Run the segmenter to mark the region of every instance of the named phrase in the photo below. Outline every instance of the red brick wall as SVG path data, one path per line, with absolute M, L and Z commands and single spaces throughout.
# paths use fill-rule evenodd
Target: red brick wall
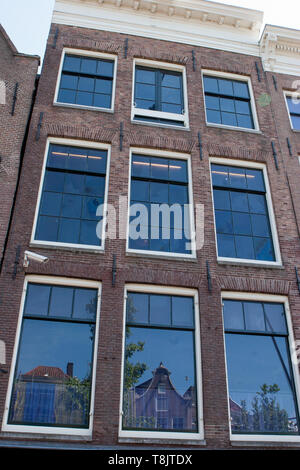
M 0 141 L 0 154 L 1 158 L 0 167 L 0 193 L 1 199 L 0 222 L 0 260 L 2 257 L 3 246 L 8 226 L 13 197 L 15 190 L 20 159 L 21 149 L 29 114 L 39 61 L 36 57 L 23 56 L 13 52 L 13 51 L 0 30 L 0 59 L 1 81 L 5 83 L 5 104 L 0 104 L 0 120 L 1 124 Z M 15 105 L 14 113 L 12 116 L 13 100 L 16 83 L 18 83 L 17 98 Z
M 196 261 L 185 261 L 125 256 L 125 240 L 106 240 L 105 252 L 101 254 L 59 249 L 38 249 L 39 253 L 49 256 L 49 263 L 43 266 L 31 264 L 26 272 L 98 280 L 103 282 L 97 368 L 93 444 L 118 445 L 118 439 L 124 283 L 133 282 L 196 288 L 199 292 L 205 437 L 208 448 L 230 448 L 221 302 L 221 290 L 279 294 L 289 295 L 295 338 L 300 340 L 300 298 L 295 279 L 295 267 L 299 261 L 300 250 L 297 226 L 284 168 L 289 168 L 291 188 L 295 199 L 299 196 L 297 178 L 298 169 L 296 158 L 290 159 L 282 144 L 286 131 L 293 138 L 292 145 L 299 150 L 299 140 L 290 131 L 280 87 L 277 96 L 271 88 L 269 76 L 262 74 L 262 80 L 258 81 L 254 57 L 179 44 L 136 37 L 129 37 L 127 58 L 123 58 L 125 35 L 58 25 L 59 32 L 56 48 L 52 48 L 56 25 L 52 25 L 31 125 L 18 198 L 1 284 L 2 300 L 0 307 L 7 347 L 8 368 L 11 360 L 24 277 L 21 259 L 17 267 L 16 279 L 12 280 L 17 246 L 21 245 L 21 254 L 28 248 L 32 229 L 47 136 L 65 137 L 111 143 L 111 158 L 108 203 L 117 202 L 119 195 L 126 195 L 128 187 L 129 147 L 134 146 L 183 151 L 191 153 L 194 200 L 194 204 L 205 204 L 205 246 L 198 252 Z M 209 170 L 209 156 L 227 157 L 265 163 L 267 167 L 283 263 L 283 269 L 223 265 L 217 264 Z M 139 57 L 186 64 L 190 127 L 190 131 L 161 128 L 130 123 L 133 57 Z M 52 106 L 61 54 L 64 46 L 114 53 L 118 54 L 118 65 L 115 110 L 113 114 Z M 201 76 L 201 67 L 251 76 L 261 133 L 254 133 L 206 127 L 205 120 Z M 279 120 L 275 123 L 272 106 L 259 106 L 258 101 L 262 93 L 271 93 Z M 3 412 L 7 381 L 7 375 L 1 379 L 0 414 Z M 116 287 L 111 287 L 113 253 L 117 258 Z M 120 122 L 124 122 L 124 138 L 123 151 L 119 151 L 119 134 Z M 210 264 L 212 280 L 212 292 L 208 293 L 206 261 Z M 40 112 L 44 112 L 40 140 L 35 139 Z M 272 139 L 278 151 L 279 171 L 275 166 L 271 145 Z M 200 130 L 203 146 L 203 161 L 200 160 L 197 135 Z M 192 49 L 196 52 L 196 71 L 193 70 Z M 280 127 L 287 126 L 285 131 L 279 132 Z

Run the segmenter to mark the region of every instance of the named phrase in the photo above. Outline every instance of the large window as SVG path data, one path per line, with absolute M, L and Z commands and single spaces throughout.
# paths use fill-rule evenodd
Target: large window
M 150 292 L 146 288 L 138 291 L 128 288 L 126 299 L 126 320 L 123 383 L 122 430 L 143 433 L 163 432 L 199 433 L 199 422 L 198 409 L 199 391 L 197 385 L 197 357 L 199 353 L 195 331 L 198 329 L 195 312 L 195 299 L 193 294 L 181 294 L 180 289 L 173 289 L 173 293 L 161 292 Z
M 132 119 L 136 121 L 183 127 L 188 127 L 186 90 L 185 85 L 185 71 L 183 67 L 178 66 L 161 64 L 157 63 L 153 64 L 149 61 L 143 61 L 143 63 L 137 62 L 135 64 Z
M 23 311 L 22 323 L 8 414 L 8 425 L 31 426 L 89 429 L 90 425 L 91 397 L 93 364 L 97 306 L 98 298 L 98 286 L 82 282 L 83 287 L 66 283 L 47 284 L 37 281 L 28 282 Z
M 104 109 L 112 109 L 113 102 L 115 67 L 115 58 L 107 55 L 100 57 L 96 54 L 90 55 L 77 55 L 80 53 L 75 51 L 72 53 L 71 51 L 64 53 L 56 102 L 65 104 Z
M 191 229 L 189 187 L 189 177 L 188 160 L 163 157 L 133 153 L 131 160 L 130 218 L 129 223 L 129 233 L 128 248 L 132 250 L 145 250 L 149 252 L 171 253 L 182 255 L 191 255 Z
M 290 118 L 291 125 L 294 130 L 300 130 L 300 99 L 298 95 L 297 99 L 290 95 L 286 95 L 286 101 Z
M 272 262 L 276 262 L 276 257 L 267 197 L 267 192 L 263 170 L 252 167 L 231 166 L 212 163 L 211 167 L 215 216 L 215 222 L 217 239 L 218 257 L 223 258 L 239 259 Z
M 234 79 L 204 74 L 203 79 L 205 99 L 206 115 L 207 122 L 213 124 L 229 126 L 248 129 L 256 129 L 254 120 L 250 90 L 248 81 Z
M 99 223 L 102 219 L 104 202 L 106 191 L 107 149 L 81 147 L 50 143 L 47 158 L 43 184 L 42 188 L 34 239 L 36 241 L 44 241 L 51 244 L 62 245 L 70 244 L 75 245 L 100 248 L 102 245 L 101 232 Z
M 254 300 L 241 300 L 229 299 L 223 299 L 223 306 L 229 398 L 229 404 L 231 420 L 231 430 L 233 434 L 264 434 L 299 435 L 299 417 L 294 378 L 290 354 L 289 337 L 284 303 Z

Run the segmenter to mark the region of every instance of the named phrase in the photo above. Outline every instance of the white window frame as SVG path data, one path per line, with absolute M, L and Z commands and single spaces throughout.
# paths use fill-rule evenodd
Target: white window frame
M 114 112 L 115 98 L 116 87 L 117 67 L 117 55 L 105 53 L 86 50 L 70 48 L 64 48 L 62 52 L 57 79 L 54 98 L 53 104 L 56 106 L 60 106 L 64 107 L 81 109 L 112 113 Z M 112 82 L 112 86 L 111 107 L 109 108 L 82 105 L 74 103 L 65 103 L 57 101 L 59 92 L 61 79 L 64 60 L 66 54 L 79 55 L 77 56 L 99 59 L 106 59 L 114 61 L 114 74 Z
M 144 284 L 125 284 L 124 301 L 123 324 L 122 358 L 121 379 L 120 402 L 119 440 L 131 438 L 134 442 L 139 439 L 150 439 L 168 440 L 203 441 L 204 437 L 203 412 L 203 400 L 202 385 L 201 362 L 200 332 L 199 311 L 199 306 L 198 291 L 191 288 L 185 288 L 161 286 Z M 125 430 L 122 429 L 123 406 L 123 389 L 124 367 L 126 332 L 126 308 L 127 296 L 129 291 L 134 292 L 185 296 L 194 298 L 195 344 L 195 363 L 196 375 L 195 379 L 197 388 L 197 405 L 198 433 L 182 432 L 147 431 Z
M 256 162 L 234 159 L 218 157 L 209 157 L 210 165 L 211 193 L 214 218 L 214 225 L 217 261 L 221 264 L 231 264 L 251 266 L 277 268 L 282 267 L 282 262 L 279 242 L 275 216 L 274 212 L 266 164 Z M 271 231 L 275 257 L 275 261 L 253 260 L 249 259 L 237 258 L 222 257 L 218 255 L 218 248 L 216 224 L 215 209 L 213 193 L 213 185 L 211 168 L 211 164 L 216 164 L 254 169 L 262 170 L 263 172 L 264 182 L 266 190 L 266 200 Z
M 207 69 L 201 69 L 202 80 L 203 98 L 205 115 L 206 125 L 211 127 L 215 127 L 227 129 L 231 130 L 248 132 L 253 133 L 260 133 L 258 117 L 256 109 L 255 100 L 253 89 L 250 77 L 236 74 L 209 70 Z M 250 103 L 254 128 L 254 129 L 245 128 L 237 126 L 233 126 L 222 124 L 208 122 L 207 117 L 206 105 L 205 98 L 204 79 L 204 75 L 207 75 L 211 77 L 228 79 L 231 80 L 237 80 L 241 82 L 247 83 L 250 97 Z
M 127 217 L 126 240 L 126 253 L 138 255 L 146 257 L 158 257 L 176 259 L 196 259 L 196 252 L 194 210 L 192 176 L 191 155 L 177 152 L 143 148 L 131 147 L 130 149 L 129 170 L 128 193 L 128 206 Z M 191 253 L 189 254 L 170 252 L 165 252 L 146 250 L 141 250 L 129 248 L 129 217 L 130 211 L 131 189 L 131 177 L 132 155 L 137 154 L 143 156 L 150 156 L 164 158 L 185 160 L 187 162 L 188 178 L 189 213 L 191 241 Z
M 111 147 L 109 144 L 103 144 L 98 142 L 94 142 L 62 138 L 50 137 L 47 140 L 45 151 L 43 164 L 36 207 L 32 232 L 31 237 L 30 246 L 36 246 L 50 248 L 61 248 L 70 249 L 78 251 L 85 251 L 87 250 L 99 253 L 100 252 L 104 252 L 105 244 L 105 231 L 107 207 L 107 203 L 109 182 L 110 161 Z M 100 246 L 93 245 L 77 244 L 34 239 L 37 226 L 40 206 L 43 192 L 43 188 L 46 170 L 46 167 L 49 149 L 51 144 L 63 145 L 88 148 L 98 149 L 107 151 L 107 163 L 105 181 L 104 203 L 103 204 L 104 209 L 103 214 L 103 218 L 101 242 Z
M 97 359 L 98 342 L 101 295 L 102 286 L 101 282 L 52 276 L 32 275 L 28 275 L 25 277 L 16 332 L 13 354 L 9 379 L 2 425 L 2 432 L 33 434 L 62 435 L 66 435 L 70 437 L 75 436 L 92 436 L 93 420 L 94 414 L 95 382 Z M 94 343 L 92 376 L 91 391 L 90 419 L 89 428 L 74 428 L 47 426 L 9 424 L 8 419 L 10 402 L 12 394 L 15 370 L 17 362 L 21 336 L 24 311 L 27 289 L 29 283 L 33 283 L 51 285 L 76 287 L 81 288 L 92 288 L 98 290 L 97 309 L 95 323 L 95 332 Z
M 132 96 L 131 113 L 131 123 L 154 126 L 171 128 L 179 130 L 189 130 L 188 96 L 187 89 L 187 83 L 186 70 L 185 66 L 177 64 L 161 62 L 153 60 L 135 58 L 133 61 Z M 141 66 L 167 70 L 182 73 L 182 79 L 184 107 L 184 113 L 180 114 L 170 113 L 162 111 L 148 110 L 135 107 L 134 97 L 135 93 L 135 75 L 137 66 Z M 183 126 L 147 121 L 139 121 L 138 118 L 134 119 L 136 114 L 140 116 L 143 116 L 151 118 L 164 119 L 172 121 L 179 121 L 183 122 Z
M 290 97 L 297 96 L 297 99 L 300 100 L 300 95 L 299 91 L 297 92 L 292 92 L 284 90 L 283 90 L 285 105 L 286 105 L 287 113 L 288 115 L 291 128 L 294 132 L 300 132 L 300 129 L 295 129 L 293 126 L 292 120 L 291 117 L 290 112 L 287 101 L 287 97 Z M 300 102 L 299 104 L 299 110 L 300 108 Z M 299 115 L 300 117 L 300 114 Z
M 296 344 L 294 338 L 291 314 L 288 297 L 280 295 L 253 293 L 245 292 L 225 291 L 221 293 L 222 303 L 223 305 L 223 300 L 235 300 L 248 301 L 267 302 L 280 303 L 284 304 L 288 333 L 289 350 L 296 393 L 296 398 L 299 411 L 300 409 L 300 385 L 298 364 L 296 348 Z M 244 441 L 261 443 L 264 442 L 271 442 L 276 443 L 283 442 L 289 442 L 300 443 L 300 436 L 272 435 L 252 434 L 254 435 L 244 434 L 232 434 L 231 429 L 229 393 L 229 388 L 227 368 L 226 350 L 225 345 L 225 337 L 224 320 L 222 314 L 223 324 L 224 346 L 225 367 L 227 387 L 228 410 L 230 437 L 231 441 L 239 442 Z

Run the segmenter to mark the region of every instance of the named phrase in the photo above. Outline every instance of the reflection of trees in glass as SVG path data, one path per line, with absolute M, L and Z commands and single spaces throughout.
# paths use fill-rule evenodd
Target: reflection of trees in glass
M 232 407 L 231 412 L 234 432 L 267 432 L 286 433 L 295 432 L 294 425 L 289 419 L 287 411 L 279 406 L 276 395 L 280 390 L 277 384 L 269 385 L 263 384 L 253 398 L 250 411 L 247 410 L 247 405 L 245 400 L 242 400 L 238 411 Z
M 134 397 L 131 399 L 132 394 L 134 393 L 133 388 L 138 382 L 148 368 L 147 363 L 135 362 L 131 362 L 130 360 L 134 354 L 143 351 L 145 342 L 132 343 L 128 342 L 131 335 L 131 331 L 130 327 L 126 326 L 126 340 L 125 353 L 124 376 L 124 395 L 123 406 L 124 420 L 126 425 L 133 425 L 129 423 L 130 417 L 134 416 Z M 132 300 L 129 295 L 127 302 L 127 321 L 134 321 L 136 309 L 133 304 Z
M 64 391 L 64 395 L 63 399 L 65 412 L 69 415 L 73 423 L 78 423 L 82 425 L 87 424 L 88 422 L 89 406 L 90 398 L 91 378 L 88 376 L 81 380 L 76 377 L 69 377 L 65 383 Z

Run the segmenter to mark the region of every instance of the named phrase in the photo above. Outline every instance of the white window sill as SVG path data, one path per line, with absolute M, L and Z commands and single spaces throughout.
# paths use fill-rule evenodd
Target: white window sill
M 75 109 L 92 111 L 110 113 L 110 114 L 114 113 L 114 109 L 112 108 L 104 108 L 89 106 L 67 103 L 53 102 L 53 106 Z
M 287 436 L 277 435 L 279 436 L 271 435 L 231 435 L 230 439 L 233 446 L 245 446 L 278 446 L 278 445 L 283 447 L 287 445 L 292 446 L 300 446 L 300 436 Z
M 127 249 L 126 252 L 126 256 L 133 256 L 145 258 L 155 258 L 166 259 L 176 261 L 189 261 L 194 262 L 198 261 L 196 255 L 191 254 L 191 255 L 180 255 L 176 253 L 172 254 L 172 253 L 157 252 L 142 250 L 133 250 Z
M 133 124 L 148 126 L 155 127 L 165 128 L 170 129 L 174 129 L 184 131 L 190 131 L 190 128 L 188 127 L 161 123 L 148 121 L 140 121 L 137 119 L 132 119 L 131 122 Z
M 134 437 L 127 438 L 123 437 L 119 437 L 118 442 L 122 443 L 151 444 L 167 445 L 171 444 L 180 445 L 185 445 L 205 446 L 207 442 L 203 439 L 196 440 L 194 439 L 186 439 L 178 438 L 180 439 L 163 438 L 165 437 L 157 438 L 138 438 L 140 437 L 132 438 Z
M 262 132 L 258 129 L 252 129 L 239 127 L 235 126 L 231 126 L 219 124 L 212 123 L 206 122 L 206 125 L 209 127 L 224 129 L 232 130 L 235 131 L 246 132 L 254 134 L 262 134 Z
M 283 263 L 275 262 L 267 262 L 261 261 L 261 262 L 254 260 L 241 259 L 229 258 L 224 258 L 218 257 L 216 261 L 220 264 L 224 264 L 240 266 L 254 267 L 265 268 L 282 269 L 284 268 L 282 264 Z
M 48 427 L 45 431 L 41 431 L 39 426 L 38 430 L 32 431 L 33 430 L 28 430 L 28 426 L 26 430 L 16 430 L 16 426 L 13 426 L 13 428 L 10 432 L 9 425 L 7 425 L 5 430 L 1 433 L 1 437 L 11 438 L 15 438 L 22 439 L 20 438 L 43 440 L 45 441 L 54 439 L 57 440 L 83 441 L 87 441 L 87 442 L 92 440 L 92 434 L 89 430 L 88 434 L 81 433 L 78 429 L 78 433 L 70 434 L 70 430 L 64 430 L 64 432 L 58 432 Z M 26 426 L 19 426 L 24 428 Z
M 57 250 L 64 250 L 74 252 L 86 252 L 95 253 L 97 254 L 104 253 L 104 247 L 95 247 L 88 245 L 77 245 L 67 244 L 53 243 L 45 241 L 33 241 L 31 242 L 30 242 L 29 246 L 35 248 L 41 248 Z

